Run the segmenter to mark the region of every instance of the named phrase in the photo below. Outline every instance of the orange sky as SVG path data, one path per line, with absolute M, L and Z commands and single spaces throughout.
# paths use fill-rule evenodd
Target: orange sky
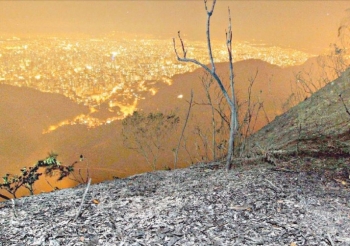
M 117 1 L 86 1 L 82 0 L 72 1 L 39 1 L 0 1 L 0 33 L 69 33 L 79 33 L 100 34 L 113 31 L 123 32 L 151 34 L 157 37 L 172 38 L 180 29 L 187 38 L 199 40 L 205 40 L 205 20 L 206 16 L 203 2 L 199 0 L 189 1 L 184 0 L 180 1 Z M 349 13 L 350 3 L 345 1 L 243 1 L 218 0 L 213 18 L 212 27 L 213 37 L 217 39 L 224 38 L 227 21 L 227 6 L 231 7 L 234 39 L 239 41 L 255 39 L 278 45 L 289 46 L 307 51 L 318 52 L 328 47 L 331 42 L 335 42 L 338 28 L 341 22 Z

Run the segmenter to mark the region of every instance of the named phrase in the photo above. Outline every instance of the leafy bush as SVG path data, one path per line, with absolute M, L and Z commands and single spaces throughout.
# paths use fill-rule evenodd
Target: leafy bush
M 70 165 L 66 166 L 61 164 L 57 159 L 58 155 L 54 153 L 50 153 L 48 157 L 44 160 L 40 160 L 32 167 L 24 167 L 20 169 L 21 173 L 20 175 L 15 175 L 7 173 L 2 177 L 3 181 L 0 185 L 0 190 L 4 190 L 11 194 L 16 199 L 16 193 L 22 186 L 29 190 L 30 194 L 33 195 L 33 186 L 35 182 L 39 180 L 39 178 L 43 173 L 39 170 L 45 169 L 44 171 L 45 175 L 53 176 L 58 174 L 58 178 L 57 181 L 59 181 L 70 175 L 74 170 L 74 166 L 77 162 L 77 161 Z M 5 195 L 0 193 L 0 197 L 7 200 L 12 199 Z

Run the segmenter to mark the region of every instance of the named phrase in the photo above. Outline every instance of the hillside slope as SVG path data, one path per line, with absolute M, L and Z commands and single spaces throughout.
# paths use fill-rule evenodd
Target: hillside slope
M 345 105 L 350 108 L 350 89 L 349 85 L 350 75 L 350 69 L 348 69 L 340 77 L 318 91 L 311 96 L 282 115 L 277 117 L 270 123 L 249 138 L 246 152 L 251 154 L 264 152 L 283 151 L 291 153 L 312 155 L 315 156 L 349 156 L 350 150 L 350 115 L 347 113 Z

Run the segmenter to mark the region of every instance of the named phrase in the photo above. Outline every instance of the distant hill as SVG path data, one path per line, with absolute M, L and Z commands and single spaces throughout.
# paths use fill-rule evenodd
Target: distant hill
M 62 95 L 51 93 L 43 93 L 31 88 L 10 86 L 2 84 L 0 87 L 0 113 L 1 117 L 0 124 L 0 159 L 12 162 L 21 161 L 39 146 L 43 144 L 40 139 L 43 130 L 66 119 L 73 118 L 79 114 L 89 112 L 88 108 L 77 104 Z
M 252 101 L 256 102 L 259 100 L 264 103 L 265 109 L 270 120 L 274 119 L 275 116 L 283 112 L 282 105 L 285 103 L 292 92 L 291 84 L 295 84 L 295 74 L 304 67 L 290 68 L 282 68 L 278 66 L 270 64 L 261 60 L 252 59 L 234 63 L 234 76 L 236 95 L 240 104 L 248 99 L 248 93 L 249 79 L 252 79 L 257 74 L 252 90 Z M 194 98 L 197 103 L 206 102 L 206 96 L 204 88 L 201 81 L 204 75 L 204 69 L 198 67 L 194 72 L 175 75 L 173 78 L 173 83 L 169 86 L 164 85 L 158 93 L 140 102 L 138 108 L 148 111 L 157 110 L 169 110 L 176 107 L 187 108 L 187 101 L 189 100 L 191 88 L 194 92 Z M 229 76 L 228 63 L 218 63 L 215 70 L 227 85 Z M 213 96 L 220 93 L 217 83 L 214 81 L 211 92 Z M 267 121 L 262 121 L 259 127 L 262 127 Z M 182 94 L 184 98 L 177 98 Z
M 240 104 L 248 99 L 248 93 L 249 79 L 254 78 L 257 72 L 257 75 L 252 90 L 252 102 L 263 102 L 267 115 L 270 121 L 295 104 L 296 102 L 290 99 L 290 95 L 297 92 L 295 90 L 298 78 L 304 78 L 306 83 L 312 83 L 312 88 L 316 90 L 313 86 L 322 87 L 326 79 L 331 80 L 336 78 L 331 67 L 325 68 L 320 66 L 320 61 L 327 59 L 324 57 L 316 57 L 308 59 L 304 64 L 297 66 L 283 68 L 276 65 L 273 65 L 261 60 L 253 59 L 236 62 L 234 64 L 234 78 L 236 95 Z M 139 103 L 138 108 L 146 111 L 159 110 L 170 110 L 176 107 L 186 108 L 188 103 L 184 102 L 189 100 L 191 88 L 193 89 L 195 101 L 199 103 L 206 100 L 205 92 L 203 87 L 201 81 L 205 73 L 204 69 L 199 68 L 192 72 L 173 76 L 173 82 L 170 86 L 162 85 L 162 87 L 156 95 L 147 98 Z M 222 79 L 224 83 L 228 83 L 229 73 L 228 63 L 216 63 L 216 71 Z M 217 83 L 214 81 L 212 88 L 212 93 L 220 93 Z M 258 124 L 259 129 L 268 122 L 263 121 Z M 179 95 L 183 95 L 183 98 L 178 98 Z
M 79 163 L 78 167 L 84 169 L 88 166 L 93 169 L 91 174 L 94 182 L 101 181 L 106 178 L 112 178 L 112 176 L 127 176 L 134 173 L 142 172 L 149 169 L 140 162 L 140 158 L 131 150 L 124 149 L 120 133 L 121 125 L 121 121 L 115 121 L 110 124 L 90 129 L 83 125 L 68 125 L 60 127 L 50 133 L 42 134 L 49 126 L 57 124 L 68 119 L 72 119 L 81 114 L 88 114 L 90 111 L 88 107 L 78 104 L 63 95 L 52 93 L 46 93 L 27 87 L 18 87 L 0 84 L 0 160 L 1 164 L 0 177 L 7 172 L 16 174 L 23 166 L 29 166 L 46 157 L 51 150 L 59 154 L 58 159 L 64 164 L 70 164 L 79 159 L 79 155 L 83 154 L 86 158 L 85 162 Z M 61 182 L 63 186 L 69 185 L 70 181 Z M 49 187 L 44 187 L 41 189 L 52 189 Z
M 253 90 L 255 97 L 262 89 L 263 93 L 263 99 L 276 96 L 283 100 L 287 97 L 288 90 L 283 90 L 282 96 L 280 91 L 292 78 L 291 73 L 287 70 L 260 60 L 247 60 L 234 63 L 235 87 L 239 100 L 245 100 L 249 83 L 248 79 L 254 76 L 258 70 L 258 73 Z M 189 98 L 191 89 L 193 89 L 195 98 L 198 103 L 205 99 L 205 92 L 200 79 L 204 76 L 204 69 L 199 68 L 190 73 L 179 74 L 174 76 L 172 85 L 163 87 L 156 95 L 140 102 L 139 108 L 150 110 L 153 109 L 158 110 L 172 107 L 181 101 L 188 100 Z M 227 63 L 218 63 L 216 66 L 217 71 L 224 83 L 228 83 L 229 74 L 228 65 Z M 214 82 L 212 88 L 217 91 L 219 90 L 216 82 Z M 182 99 L 177 98 L 180 95 L 184 95 Z

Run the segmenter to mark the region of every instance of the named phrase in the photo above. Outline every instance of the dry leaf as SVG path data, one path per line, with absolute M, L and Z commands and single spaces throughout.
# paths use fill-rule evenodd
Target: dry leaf
M 97 199 L 95 199 L 91 201 L 95 204 L 99 204 L 101 202 Z
M 296 246 L 298 245 L 294 242 L 293 242 L 289 245 L 292 246 Z
M 345 186 L 346 184 L 347 186 L 347 182 L 341 179 L 338 179 L 334 178 L 335 181 L 339 183 L 340 183 Z
M 236 205 L 238 206 L 233 205 L 233 206 L 228 207 L 231 209 L 233 209 L 237 211 L 241 211 L 246 210 L 251 211 L 251 207 L 247 206 L 242 206 Z

